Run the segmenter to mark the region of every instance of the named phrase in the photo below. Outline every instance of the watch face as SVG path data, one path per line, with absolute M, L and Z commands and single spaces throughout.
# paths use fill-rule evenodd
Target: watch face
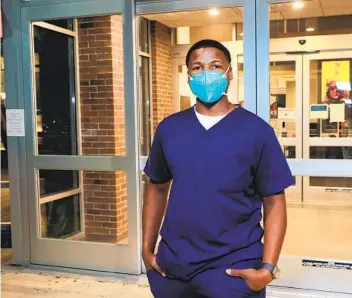
M 273 273 L 274 280 L 275 279 L 279 279 L 281 275 L 281 272 L 279 268 L 277 267 L 275 267 L 275 269 Z

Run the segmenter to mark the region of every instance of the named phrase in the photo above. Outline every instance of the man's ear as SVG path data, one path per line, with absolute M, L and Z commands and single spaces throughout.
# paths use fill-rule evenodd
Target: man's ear
M 230 81 L 233 80 L 233 70 L 231 65 L 228 72 L 228 78 Z

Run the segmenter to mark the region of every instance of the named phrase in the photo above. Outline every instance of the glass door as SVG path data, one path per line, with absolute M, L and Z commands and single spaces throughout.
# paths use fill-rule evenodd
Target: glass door
M 285 156 L 289 160 L 302 159 L 302 114 L 302 63 L 302 55 L 275 54 L 270 56 L 270 124 L 273 128 L 278 138 Z M 295 185 L 289 188 L 286 193 L 288 202 L 300 202 L 302 199 L 302 176 L 295 176 Z
M 27 178 L 29 187 L 31 263 L 38 264 L 126 273 L 140 273 L 139 202 L 139 180 L 137 160 L 135 102 L 135 72 L 133 18 L 134 7 L 131 1 L 117 1 L 103 0 L 98 6 L 92 1 L 72 1 L 67 3 L 26 6 L 21 9 L 24 77 L 27 158 Z
M 294 168 L 296 174 L 300 174 L 302 185 L 301 200 L 291 200 L 292 190 L 287 190 L 288 208 L 288 227 L 279 267 L 283 269 L 283 277 L 273 283 L 277 285 L 340 292 L 352 292 L 349 282 L 352 263 L 350 228 L 352 224 L 352 202 L 351 169 L 347 166 L 351 158 L 350 153 L 352 146 L 350 131 L 351 89 L 351 72 L 352 51 L 340 51 L 338 52 L 325 52 L 313 54 L 305 53 L 288 57 L 299 61 L 298 77 L 295 81 L 300 83 L 300 89 L 296 94 L 296 102 L 299 106 L 296 117 L 296 123 L 300 123 L 300 140 L 296 140 L 296 146 L 302 146 L 298 158 L 305 162 L 298 166 L 294 165 L 294 160 L 289 160 L 290 165 Z M 275 81 L 273 74 L 273 66 L 271 66 L 271 81 Z M 319 282 L 315 279 L 319 273 Z
M 352 214 L 349 182 L 352 175 L 352 167 L 349 155 L 350 142 L 348 129 L 349 125 L 350 75 L 351 42 L 350 33 L 351 23 L 343 20 L 350 20 L 352 8 L 351 3 L 342 0 L 334 2 L 334 10 L 328 1 L 313 1 L 275 0 L 263 1 L 257 0 L 257 74 L 258 78 L 257 91 L 257 114 L 274 126 L 275 122 L 285 135 L 286 140 L 282 140 L 282 135 L 278 135 L 281 143 L 295 147 L 295 159 L 284 150 L 291 169 L 296 178 L 296 183 L 301 180 L 301 195 L 298 200 L 292 199 L 291 187 L 287 192 L 288 227 L 279 263 L 282 273 L 281 278 L 275 281 L 273 285 L 289 287 L 352 293 L 350 271 L 352 263 L 350 230 Z M 281 121 L 273 121 L 272 117 L 290 117 L 290 111 L 279 111 L 279 106 L 290 102 L 287 90 L 292 90 L 294 85 L 296 89 L 295 145 L 289 141 L 289 136 L 293 122 L 280 126 Z M 282 84 L 286 89 L 285 96 L 274 94 L 277 99 L 272 98 L 273 86 Z M 295 61 L 296 80 L 294 84 L 285 76 L 288 72 L 292 78 L 294 66 L 288 61 Z M 273 75 L 282 72 L 277 78 Z
M 352 94 L 351 90 L 352 74 L 352 51 L 339 51 L 304 55 L 304 92 L 303 131 L 304 145 L 303 150 L 304 158 L 316 160 L 322 159 L 331 161 L 331 166 L 338 168 L 339 162 L 334 165 L 334 161 L 351 161 L 352 157 Z M 352 205 L 352 178 L 348 177 L 347 173 L 340 172 L 333 177 L 327 177 L 323 175 L 312 177 L 305 177 L 303 183 L 303 190 L 305 194 L 306 202 L 333 205 L 341 205 L 343 206 Z

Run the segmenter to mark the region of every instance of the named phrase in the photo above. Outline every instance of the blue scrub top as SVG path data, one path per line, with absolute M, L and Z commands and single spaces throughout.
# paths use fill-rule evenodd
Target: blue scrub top
M 207 269 L 225 266 L 241 261 L 262 257 L 263 253 L 263 230 L 260 224 L 262 217 L 261 210 L 263 197 L 278 193 L 295 183 L 274 131 L 268 124 L 257 116 L 240 107 L 235 109 L 208 131 L 200 124 L 193 107 L 185 111 L 174 114 L 162 121 L 158 126 L 147 163 L 144 171 L 151 180 L 160 183 L 172 182 L 167 210 L 161 231 L 162 239 L 158 247 L 157 262 L 168 276 L 186 280 Z

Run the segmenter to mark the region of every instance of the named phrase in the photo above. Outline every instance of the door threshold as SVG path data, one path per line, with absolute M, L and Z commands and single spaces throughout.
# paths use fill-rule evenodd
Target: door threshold
M 351 297 L 351 294 L 347 293 L 337 292 L 333 292 L 318 290 L 306 289 L 290 287 L 284 287 L 272 285 L 268 287 L 268 294 L 270 295 L 274 295 L 274 297 L 278 297 L 282 298 L 287 297 L 298 297 L 302 295 L 302 296 L 307 297 L 308 293 L 310 296 L 308 297 L 317 298 L 327 298 L 334 297 L 336 298 Z M 281 296 L 282 294 L 287 295 L 285 296 Z

